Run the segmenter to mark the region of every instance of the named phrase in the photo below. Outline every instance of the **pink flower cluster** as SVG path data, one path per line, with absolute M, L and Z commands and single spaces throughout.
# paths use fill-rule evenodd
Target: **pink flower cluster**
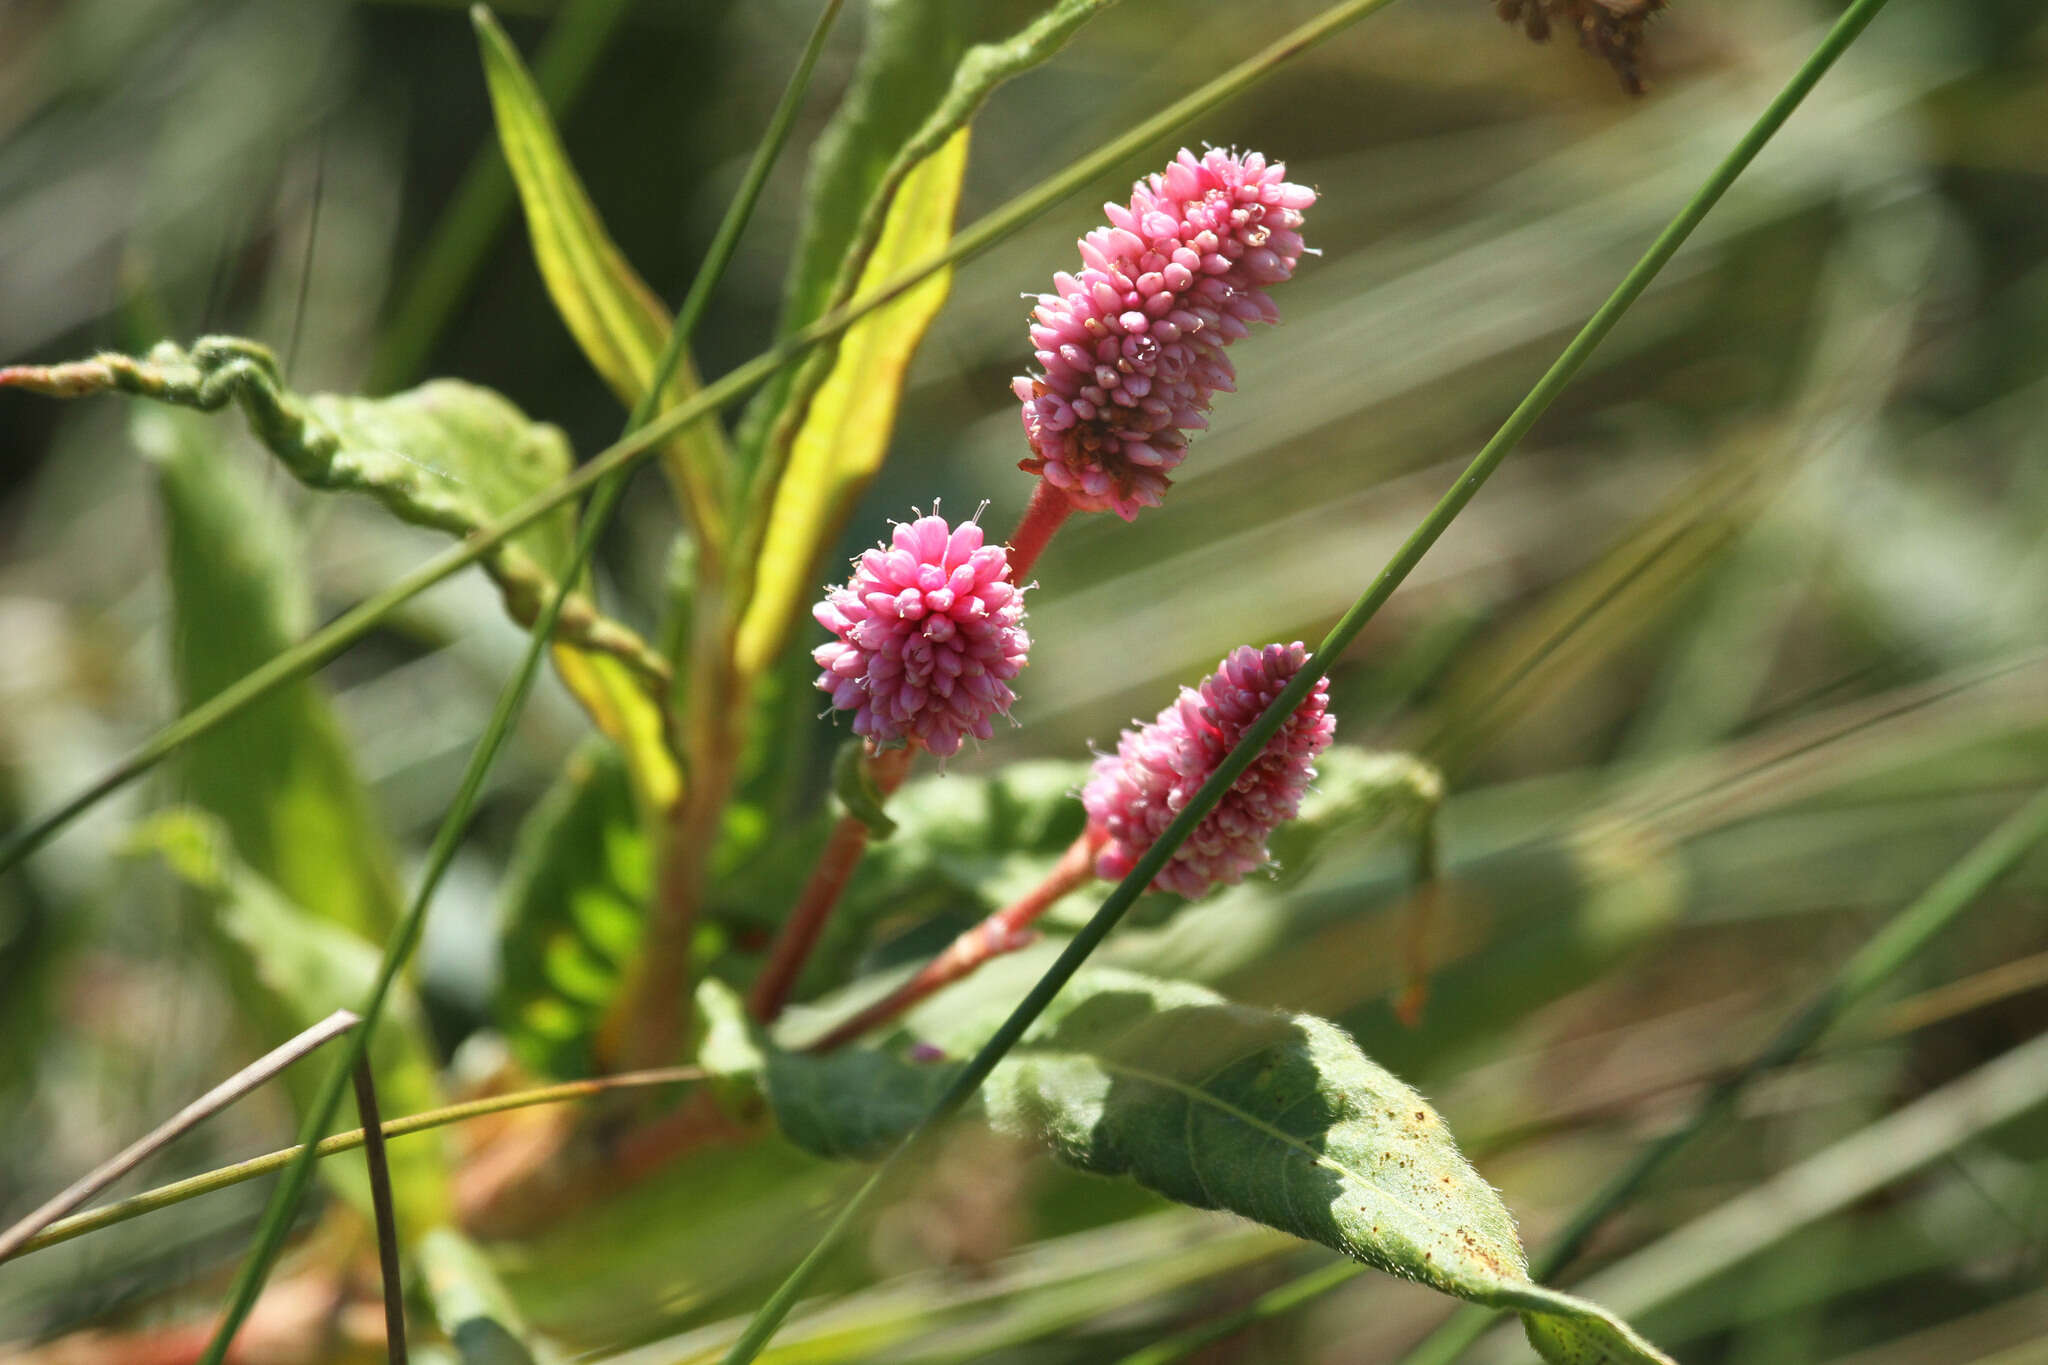
M 814 608 L 814 616 L 836 639 L 814 650 L 814 661 L 824 670 L 816 685 L 831 695 L 834 708 L 855 711 L 853 730 L 878 745 L 900 741 L 920 745 L 942 757 L 956 753 L 967 735 L 990 739 L 994 715 L 1006 714 L 1015 698 L 1009 684 L 1025 663 L 1030 640 L 1022 626 L 1024 591 L 1013 583 L 1004 548 L 985 545 L 981 528 L 971 520 L 954 529 L 936 514 L 896 526 L 891 544 L 866 551 L 854 563 L 853 576 Z
M 1107 837 L 1095 865 L 1099 877 L 1120 880 L 1155 842 L 1256 719 L 1306 663 L 1307 651 L 1298 643 L 1235 649 L 1195 691 L 1187 689 L 1149 725 L 1122 733 L 1117 753 L 1099 758 L 1082 796 L 1091 831 Z M 1313 761 L 1332 742 L 1335 721 L 1327 712 L 1327 679 L 1319 682 L 1152 882 L 1153 889 L 1197 898 L 1217 883 L 1234 884 L 1268 860 L 1267 836 L 1281 823 L 1294 817 L 1315 771 Z
M 1157 506 L 1185 452 L 1189 431 L 1201 429 L 1214 392 L 1234 390 L 1234 372 L 1223 347 L 1248 333 L 1247 323 L 1279 321 L 1266 287 L 1290 277 L 1304 249 L 1298 230 L 1316 192 L 1284 180 L 1284 165 L 1213 148 L 1199 159 L 1184 148 L 1165 171 L 1136 184 L 1128 207 L 1105 205 L 1110 223 L 1079 242 L 1084 268 L 1078 276 L 1062 272 L 1054 277 L 1057 293 L 1039 296 L 1030 333 L 1043 374 L 1013 381 L 1032 455 L 1020 465 L 1063 491 L 1079 510 L 1112 510 L 1128 522 L 1142 507 Z

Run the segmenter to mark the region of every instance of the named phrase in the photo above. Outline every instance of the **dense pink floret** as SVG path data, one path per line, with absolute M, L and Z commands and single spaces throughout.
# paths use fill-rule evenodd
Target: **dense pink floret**
M 1237 648 L 1196 691 L 1187 689 L 1148 726 L 1123 732 L 1116 754 L 1099 758 L 1082 796 L 1092 830 L 1107 838 L 1096 864 L 1100 877 L 1120 880 L 1152 846 L 1251 725 L 1307 661 L 1307 652 L 1298 644 Z M 1215 884 L 1234 884 L 1269 860 L 1266 839 L 1274 828 L 1297 814 L 1302 797 L 1315 774 L 1314 760 L 1332 741 L 1335 721 L 1327 712 L 1327 679 L 1319 682 L 1152 882 L 1152 888 L 1197 898 Z
M 1112 510 L 1128 522 L 1141 507 L 1157 506 L 1193 430 L 1202 429 L 1213 393 L 1234 391 L 1234 372 L 1223 347 L 1248 333 L 1248 323 L 1279 321 L 1266 287 L 1289 278 L 1305 248 L 1298 231 L 1316 193 L 1284 180 L 1285 165 L 1213 148 L 1199 159 L 1184 148 L 1167 170 L 1136 184 L 1129 206 L 1105 205 L 1110 223 L 1081 239 L 1082 272 L 1055 276 L 1056 294 L 1039 295 L 1030 332 L 1041 374 L 1012 381 L 1033 455 L 1020 464 L 1065 492 L 1079 510 Z
M 1012 583 L 1005 548 L 984 545 L 981 527 L 970 521 L 955 529 L 935 514 L 895 528 L 891 544 L 867 551 L 855 561 L 853 576 L 814 609 L 814 617 L 837 638 L 814 651 L 814 660 L 824 670 L 816 685 L 831 695 L 834 708 L 855 711 L 853 730 L 879 745 L 899 741 L 920 744 L 941 757 L 956 753 L 967 735 L 990 739 L 994 715 L 1006 714 L 1015 698 L 1009 684 L 1025 664 L 1030 640 L 1020 624 L 1024 613 L 1022 590 Z

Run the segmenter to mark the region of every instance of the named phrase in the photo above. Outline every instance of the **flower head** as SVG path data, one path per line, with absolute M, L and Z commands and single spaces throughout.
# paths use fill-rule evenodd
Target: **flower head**
M 1001 546 L 984 546 L 982 529 L 971 520 L 955 528 L 933 514 L 895 527 L 891 543 L 865 552 L 855 561 L 852 577 L 813 609 L 815 618 L 837 638 L 813 651 L 822 670 L 816 686 L 831 694 L 834 708 L 855 711 L 853 730 L 877 745 L 899 741 L 919 744 L 942 757 L 956 753 L 966 736 L 992 737 L 991 717 L 1007 712 L 1015 697 L 1009 685 L 1024 665 L 1030 641 L 1022 626 L 1022 590 L 1012 582 L 1006 552 Z
M 1099 757 L 1082 797 L 1091 830 L 1106 838 L 1095 868 L 1104 879 L 1121 879 L 1156 841 L 1245 732 L 1308 660 L 1302 643 L 1235 649 L 1197 691 L 1187 689 L 1149 725 L 1122 733 L 1116 754 Z M 1335 720 L 1327 712 L 1327 680 L 1318 683 L 1156 877 L 1152 888 L 1197 898 L 1215 884 L 1235 884 L 1269 859 L 1266 838 L 1279 824 L 1294 817 L 1315 770 L 1312 762 L 1332 741 Z
M 1316 193 L 1284 180 L 1285 165 L 1213 148 L 1198 159 L 1184 148 L 1166 170 L 1136 184 L 1129 206 L 1105 205 L 1110 224 L 1081 238 L 1082 272 L 1055 275 L 1056 293 L 1038 296 L 1031 336 L 1042 374 L 1012 381 L 1033 455 L 1020 465 L 1063 490 L 1080 510 L 1112 510 L 1128 521 L 1144 506 L 1156 506 L 1185 452 L 1189 431 L 1203 428 L 1212 394 L 1234 390 L 1234 372 L 1223 347 L 1248 333 L 1247 323 L 1279 321 L 1266 287 L 1289 278 L 1305 248 L 1298 230 Z

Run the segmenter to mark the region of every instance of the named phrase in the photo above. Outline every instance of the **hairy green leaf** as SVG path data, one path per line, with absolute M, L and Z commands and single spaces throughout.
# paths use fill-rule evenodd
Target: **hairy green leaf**
M 519 193 L 538 266 L 558 313 L 601 377 L 628 406 L 638 403 L 647 390 L 673 323 L 665 307 L 618 250 L 568 159 L 542 97 L 515 48 L 487 11 L 480 5 L 473 12 L 500 141 Z M 662 458 L 687 516 L 709 552 L 716 554 L 724 544 L 726 486 L 730 459 L 722 429 L 714 419 L 696 423 L 662 445 Z M 661 409 L 673 406 L 697 392 L 702 383 L 686 354 L 662 392 Z
M 653 867 L 622 763 L 608 743 L 585 744 L 554 788 L 534 808 L 521 829 L 506 877 L 502 944 L 503 968 L 498 1007 L 500 1021 L 520 1058 L 536 1071 L 553 1076 L 581 1076 L 592 1071 L 591 1039 L 642 937 Z
M 1367 1058 L 1345 1032 L 1318 1018 L 1239 1006 L 1203 988 L 1094 967 L 1079 974 L 981 1087 L 981 1105 L 994 1127 L 1042 1145 L 1064 1164 L 1105 1176 L 1125 1176 L 1185 1205 L 1231 1211 L 1458 1297 L 1522 1312 L 1538 1350 L 1558 1365 L 1669 1360 L 1604 1310 L 1531 1283 L 1512 1218 L 1497 1193 L 1465 1160 L 1442 1119 L 1419 1093 Z M 928 1111 L 958 1063 L 919 1061 L 898 1045 L 817 1056 L 766 1049 L 753 1038 L 762 1090 L 790 1139 L 828 1155 L 873 1155 L 885 1150 Z M 977 1010 L 920 1011 L 911 1016 L 907 1035 L 953 1059 L 977 1047 L 1039 964 L 983 973 Z M 699 999 L 713 1023 L 712 1064 L 728 1066 L 745 1055 L 737 1003 L 713 985 Z
M 236 858 L 222 822 L 188 807 L 157 815 L 135 833 L 134 848 L 159 855 L 180 881 L 198 894 L 225 971 L 246 1011 L 274 1038 L 297 1033 L 338 1009 L 357 1007 L 377 969 L 379 950 L 353 932 L 309 913 Z M 400 984 L 370 1043 L 380 1104 L 393 1114 L 419 1113 L 443 1104 L 437 1068 L 418 1001 Z M 439 1135 L 393 1144 L 387 1151 L 402 1233 L 411 1237 L 448 1222 L 453 1211 L 444 1149 Z M 330 1161 L 320 1168 L 361 1210 L 369 1209 L 368 1181 L 359 1162 Z M 298 1104 L 305 1105 L 318 1087 L 319 1068 L 301 1065 L 286 1071 L 284 1080 Z
M 180 781 L 185 797 L 222 821 L 241 860 L 312 915 L 376 942 L 388 934 L 398 918 L 399 890 L 393 857 L 321 687 L 302 679 L 274 692 L 199 740 L 182 757 Z M 264 506 L 237 466 L 223 458 L 183 414 L 152 413 L 136 432 L 159 472 L 172 607 L 172 662 L 182 709 L 193 707 L 293 644 L 306 631 L 313 609 L 288 521 L 275 506 Z

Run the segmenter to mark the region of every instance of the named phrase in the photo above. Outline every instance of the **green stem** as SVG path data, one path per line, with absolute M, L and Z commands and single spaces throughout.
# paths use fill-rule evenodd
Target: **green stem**
M 6 1256 L 25 1255 L 182 1202 L 266 1175 L 291 1163 L 305 1149 L 295 1145 L 196 1175 L 54 1222 Z M 479 1099 L 395 1119 L 381 1124 L 381 1134 L 388 1140 L 474 1118 L 524 1108 L 588 1098 L 616 1090 L 685 1083 L 703 1079 L 704 1073 L 696 1067 L 671 1067 L 565 1083 Z M 324 1158 L 365 1145 L 368 1131 L 360 1129 L 326 1137 L 314 1144 L 313 1157 Z
M 751 1361 L 767 1343 L 837 1239 L 891 1171 L 933 1131 L 969 1101 L 996 1066 L 1113 929 L 1143 891 L 1466 506 L 1744 170 L 1887 0 L 1857 0 L 1650 247 L 1321 643 L 1311 661 L 1284 688 L 1162 834 L 973 1059 L 967 1063 L 927 1115 L 854 1195 L 813 1249 L 766 1302 L 726 1357 L 727 1365 Z
M 315 1140 L 331 1123 L 350 1071 L 362 1062 L 393 980 L 417 943 L 432 896 L 452 860 L 485 779 L 526 700 L 571 589 L 584 570 L 627 485 L 632 468 L 623 457 L 596 475 L 599 480 L 578 530 L 571 556 L 535 625 L 517 670 L 504 688 L 430 848 L 418 887 L 398 930 L 387 943 L 377 977 L 360 1012 L 362 1023 L 348 1035 L 342 1060 L 325 1079 L 302 1124 L 301 1151 L 290 1161 L 265 1212 L 255 1247 L 238 1277 L 226 1309 L 201 1364 L 220 1365 L 261 1290 L 309 1181 L 315 1159 Z M 657 406 L 740 232 L 758 197 L 768 167 L 786 141 L 793 112 L 839 0 L 830 1 L 755 158 L 759 174 L 750 173 L 735 196 L 704 266 L 700 269 L 646 389 L 626 421 L 620 445 L 649 428 Z
M 661 443 L 740 398 L 822 342 L 897 299 L 934 274 L 983 253 L 1069 195 L 1181 125 L 1239 93 L 1274 68 L 1393 0 L 1348 0 L 1098 150 L 1016 198 L 954 237 L 945 249 L 797 331 L 592 458 L 564 480 L 474 532 L 285 652 L 164 728 L 76 797 L 0 843 L 0 872 L 12 867 L 87 809 L 273 689 L 306 674 L 373 629 L 395 608 L 478 560 L 507 539 L 616 471 L 637 466 Z

